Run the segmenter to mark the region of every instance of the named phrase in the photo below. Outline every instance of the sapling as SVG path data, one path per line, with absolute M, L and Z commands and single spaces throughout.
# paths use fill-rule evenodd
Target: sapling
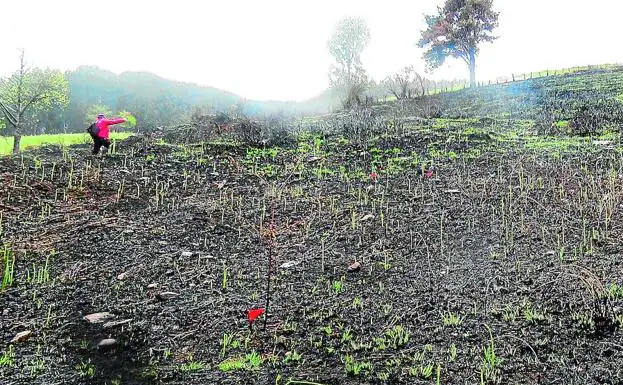
M 274 193 L 271 208 L 271 221 L 268 230 L 264 235 L 268 243 L 267 259 L 266 292 L 266 302 L 265 307 L 267 313 L 270 305 L 271 291 L 271 282 L 272 276 L 274 244 L 276 236 L 275 221 L 275 206 Z M 264 331 L 266 331 L 268 315 L 264 319 Z

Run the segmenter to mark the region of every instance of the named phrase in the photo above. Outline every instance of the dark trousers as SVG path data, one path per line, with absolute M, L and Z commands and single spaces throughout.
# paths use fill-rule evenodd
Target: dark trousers
M 94 144 L 93 151 L 93 155 L 98 155 L 102 146 L 107 150 L 108 150 L 111 144 L 110 140 L 109 139 L 101 138 L 97 136 L 94 135 L 92 136 Z

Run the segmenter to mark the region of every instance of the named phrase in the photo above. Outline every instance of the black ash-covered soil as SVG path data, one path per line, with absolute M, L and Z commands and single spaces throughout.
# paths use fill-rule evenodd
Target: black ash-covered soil
M 417 129 L 404 137 L 381 139 L 374 145 L 358 146 L 337 138 L 304 138 L 296 149 L 258 150 L 223 144 L 178 147 L 133 139 L 119 144 L 117 153 L 101 159 L 90 157 L 86 147 L 48 148 L 0 159 L 1 242 L 15 259 L 13 283 L 0 293 L 0 380 L 0 384 L 332 384 L 498 383 L 503 384 L 615 384 L 623 382 L 623 278 L 621 212 L 623 159 L 618 151 L 594 147 L 593 151 L 551 153 L 530 151 L 513 142 L 492 142 L 489 136 L 473 138 Z M 246 310 L 264 306 L 269 255 L 274 257 L 267 325 L 263 315 L 250 330 Z M 90 323 L 82 317 L 99 311 L 113 314 L 103 323 Z M 25 341 L 9 343 L 19 331 L 33 332 Z M 117 341 L 111 348 L 98 347 L 98 342 L 111 338 Z M 256 352 L 262 360 L 256 368 L 248 357 Z M 358 271 L 347 271 L 356 260 L 362 265 Z M 229 371 L 237 359 L 241 368 Z

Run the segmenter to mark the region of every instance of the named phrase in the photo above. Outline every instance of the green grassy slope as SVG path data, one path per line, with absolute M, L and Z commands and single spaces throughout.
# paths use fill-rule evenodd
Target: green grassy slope
M 39 147 L 45 145 L 56 145 L 67 146 L 77 144 L 91 143 L 91 139 L 88 134 L 56 134 L 54 135 L 46 135 L 26 136 L 22 137 L 21 146 L 22 150 L 26 150 Z M 11 153 L 13 146 L 13 137 L 0 137 L 0 155 L 7 155 Z M 120 140 L 129 137 L 131 133 L 122 132 L 118 133 L 111 133 L 111 138 Z
M 614 118 L 620 118 L 623 105 L 623 67 L 612 67 L 607 69 L 589 70 L 516 82 L 500 85 L 494 85 L 437 95 L 433 97 L 441 106 L 441 117 L 463 118 L 476 117 L 506 118 L 539 120 L 544 119 L 544 115 L 550 115 L 551 120 L 556 121 L 572 120 L 581 107 L 610 111 Z

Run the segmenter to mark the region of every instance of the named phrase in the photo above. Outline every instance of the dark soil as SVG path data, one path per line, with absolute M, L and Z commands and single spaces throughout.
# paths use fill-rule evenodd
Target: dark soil
M 72 147 L 67 153 L 51 147 L 0 160 L 1 240 L 15 256 L 14 282 L 0 294 L 0 358 L 15 353 L 10 363 L 0 364 L 0 384 L 296 384 L 304 381 L 322 384 L 397 384 L 436 383 L 449 384 L 497 383 L 502 384 L 618 384 L 623 382 L 623 283 L 621 210 L 623 159 L 615 149 L 563 153 L 559 157 L 522 150 L 516 143 L 495 142 L 489 134 L 463 138 L 426 129 L 361 147 L 327 138 L 318 148 L 313 140 L 302 141 L 297 149 L 266 152 L 231 145 L 169 146 L 135 139 L 119 145 L 118 153 L 100 159 L 89 156 L 86 147 Z M 268 255 L 274 255 L 271 298 L 265 330 L 263 315 L 250 331 L 246 316 L 247 309 L 264 306 Z M 258 367 L 225 372 L 219 364 L 255 352 L 264 359 Z M 115 321 L 131 320 L 115 327 L 89 323 L 82 317 L 95 312 L 112 312 Z M 27 341 L 8 345 L 9 340 L 24 329 L 34 332 Z M 98 349 L 97 344 L 108 337 L 118 342 L 111 350 Z M 49 279 L 36 280 L 36 272 L 43 269 L 47 258 Z M 431 156 L 431 146 L 459 157 Z M 484 350 L 493 346 L 495 361 L 486 361 Z M 362 264 L 359 272 L 346 271 L 355 260 Z M 373 164 L 379 168 L 377 181 L 369 180 Z M 175 298 L 160 299 L 161 292 L 176 292 Z M 459 316 L 461 323 L 453 326 L 448 314 Z M 409 339 L 392 339 L 403 329 Z M 423 176 L 422 168 L 434 170 L 433 177 Z M 225 336 L 239 342 L 223 346 Z M 290 260 L 297 263 L 290 268 L 279 267 Z M 275 236 L 271 254 L 271 225 Z M 363 365 L 355 372 L 352 362 Z

